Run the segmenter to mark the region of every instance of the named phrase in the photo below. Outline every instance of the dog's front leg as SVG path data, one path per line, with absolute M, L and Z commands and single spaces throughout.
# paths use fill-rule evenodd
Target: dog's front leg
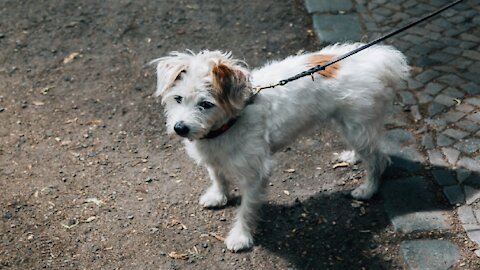
M 259 176 L 253 179 L 241 179 L 241 184 L 242 194 L 241 205 L 238 211 L 234 225 L 225 241 L 228 249 L 233 251 L 237 251 L 250 248 L 253 246 L 253 240 L 252 231 L 255 225 L 258 210 L 261 205 L 262 204 L 265 192 L 265 184 L 266 180 L 265 177 Z
M 223 174 L 219 172 L 212 167 L 207 167 L 208 172 L 212 182 L 212 184 L 200 198 L 200 204 L 205 207 L 208 208 L 221 207 L 226 205 L 228 200 L 228 183 L 226 179 Z

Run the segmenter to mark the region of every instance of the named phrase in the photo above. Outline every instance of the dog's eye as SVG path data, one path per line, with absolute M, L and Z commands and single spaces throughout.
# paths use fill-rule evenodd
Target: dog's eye
M 186 73 L 186 70 L 184 70 L 180 71 L 180 72 L 177 76 L 174 81 L 177 81 L 181 79 L 184 73 Z
M 202 109 L 209 109 L 215 106 L 213 103 L 207 101 L 203 101 L 199 103 L 198 106 Z
M 174 100 L 175 99 L 177 103 L 181 104 L 183 99 L 183 97 L 181 96 L 174 96 Z

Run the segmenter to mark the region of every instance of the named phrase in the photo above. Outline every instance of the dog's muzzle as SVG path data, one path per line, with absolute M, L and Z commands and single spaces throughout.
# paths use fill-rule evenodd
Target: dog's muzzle
M 190 130 L 188 126 L 182 121 L 178 121 L 174 126 L 174 130 L 179 136 L 186 137 L 188 134 Z

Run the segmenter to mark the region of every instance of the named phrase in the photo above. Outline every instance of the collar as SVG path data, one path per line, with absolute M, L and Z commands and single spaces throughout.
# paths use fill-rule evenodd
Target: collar
M 214 130 L 212 130 L 206 135 L 201 139 L 212 139 L 217 137 L 221 135 L 233 126 L 237 120 L 237 118 L 231 118 L 230 120 L 219 128 Z

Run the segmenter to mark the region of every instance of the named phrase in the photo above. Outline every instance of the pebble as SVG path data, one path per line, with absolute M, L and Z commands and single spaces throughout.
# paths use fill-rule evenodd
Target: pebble
M 0 112 L 4 112 L 5 110 L 5 108 L 1 107 L 0 108 Z

